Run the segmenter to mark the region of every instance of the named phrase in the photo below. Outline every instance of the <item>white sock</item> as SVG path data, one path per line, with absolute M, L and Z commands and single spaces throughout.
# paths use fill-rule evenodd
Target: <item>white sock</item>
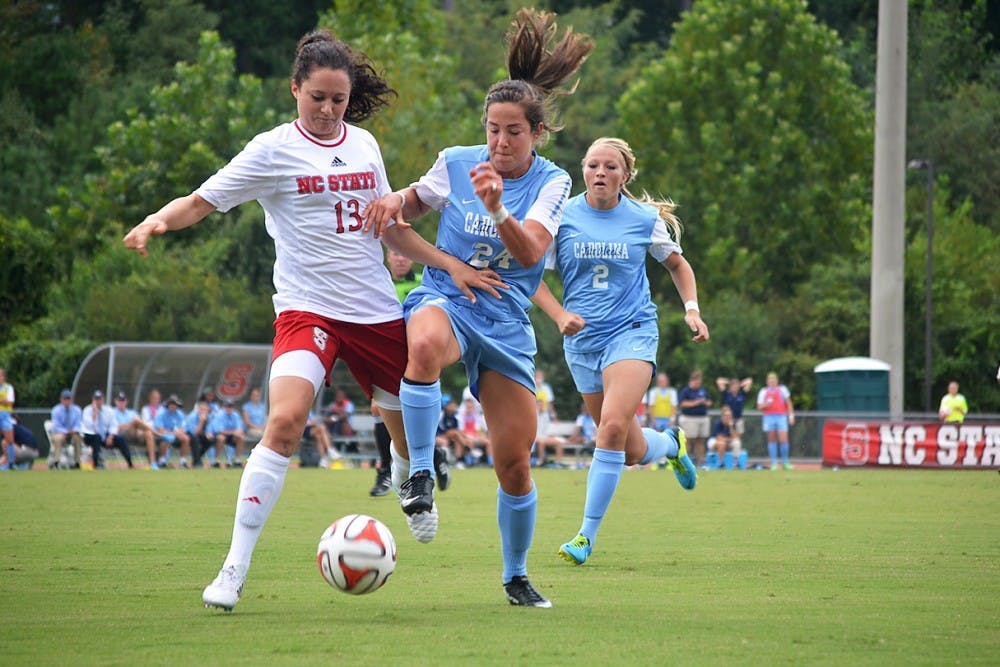
M 394 442 L 390 442 L 390 453 L 392 461 L 391 472 L 391 480 L 393 488 L 398 494 L 400 485 L 408 479 L 410 475 L 410 461 L 402 457 L 396 448 Z
M 280 494 L 286 475 L 290 459 L 264 446 L 257 446 L 252 451 L 243 470 L 237 503 L 231 546 L 223 567 L 235 565 L 245 573 L 249 566 L 254 548 L 265 523 Z

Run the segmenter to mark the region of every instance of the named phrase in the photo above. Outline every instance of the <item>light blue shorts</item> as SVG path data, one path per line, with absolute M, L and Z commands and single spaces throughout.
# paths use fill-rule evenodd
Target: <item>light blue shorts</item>
M 767 433 L 775 431 L 786 432 L 788 431 L 789 427 L 787 414 L 762 414 L 762 427 L 764 432 Z
M 464 304 L 453 302 L 437 293 L 423 287 L 417 287 L 406 299 L 404 316 L 407 321 L 416 310 L 429 305 L 439 307 L 448 315 L 453 332 L 459 344 L 461 352 L 461 361 L 465 367 L 470 389 L 478 400 L 478 379 L 482 369 L 490 369 L 516 381 L 535 393 L 534 360 L 537 348 L 533 329 L 529 321 L 497 321 L 482 315 L 474 309 Z
M 603 392 L 603 369 L 613 363 L 623 360 L 637 360 L 646 361 L 652 364 L 651 377 L 655 377 L 656 371 L 655 361 L 658 345 L 658 332 L 655 322 L 642 325 L 633 329 L 629 329 L 615 337 L 604 350 L 589 352 L 577 352 L 564 348 L 564 355 L 578 391 L 584 394 Z

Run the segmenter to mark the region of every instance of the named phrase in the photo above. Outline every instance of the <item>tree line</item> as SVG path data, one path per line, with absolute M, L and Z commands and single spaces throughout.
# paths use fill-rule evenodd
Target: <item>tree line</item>
M 374 3 L 357 0 L 295 0 L 284 3 L 179 0 L 75 3 L 6 2 L 0 9 L 0 236 L 4 259 L 0 266 L 0 364 L 16 384 L 20 405 L 49 405 L 89 350 L 106 341 L 270 342 L 272 248 L 259 206 L 246 205 L 162 240 L 145 261 L 123 250 L 123 233 L 171 198 L 188 193 L 236 154 L 253 135 L 295 116 L 287 81 L 296 40 L 308 30 L 323 26 L 371 56 L 400 94 L 393 106 L 364 125 L 380 140 L 392 184 L 397 187 L 419 178 L 445 145 L 482 142 L 479 119 L 484 91 L 502 74 L 503 33 L 519 3 L 463 0 Z M 638 2 L 536 2 L 559 13 L 561 24 L 592 35 L 598 45 L 583 68 L 577 92 L 561 101 L 565 128 L 543 152 L 569 171 L 581 191 L 579 162 L 592 139 L 613 134 L 629 140 L 639 160 L 636 188 L 674 199 L 685 228 L 681 243 L 698 276 L 701 308 L 713 334 L 709 345 L 692 346 L 670 277 L 653 262 L 648 269 L 662 324 L 659 366 L 681 384 L 695 367 L 710 377 L 779 374 L 803 408 L 816 407 L 814 366 L 826 359 L 868 355 L 874 88 L 877 0 L 830 3 L 781 0 Z M 1000 200 L 996 175 L 1000 170 L 1000 16 L 986 0 L 910 0 L 907 157 L 934 161 L 933 396 L 940 397 L 950 379 L 958 379 L 975 412 L 1000 412 L 995 376 L 1000 353 Z M 905 409 L 923 410 L 926 173 L 912 171 L 906 191 Z M 577 402 L 554 325 L 534 311 L 541 366 L 557 391 L 561 415 L 575 414 Z M 444 385 L 461 390 L 461 371 L 453 368 Z M 433 240 L 435 219 L 419 223 L 418 231 Z

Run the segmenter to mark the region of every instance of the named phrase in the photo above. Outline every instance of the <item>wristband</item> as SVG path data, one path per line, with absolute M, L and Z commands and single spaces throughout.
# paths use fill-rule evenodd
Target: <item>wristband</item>
M 502 203 L 499 210 L 489 212 L 490 215 L 495 225 L 498 227 L 502 225 L 510 215 L 508 211 Z
M 395 194 L 399 195 L 401 198 L 401 203 L 400 208 L 401 210 L 405 207 L 407 199 L 406 198 L 405 191 L 397 191 Z
M 697 300 L 689 300 L 684 302 L 685 312 L 693 310 L 693 311 L 700 312 L 699 306 Z

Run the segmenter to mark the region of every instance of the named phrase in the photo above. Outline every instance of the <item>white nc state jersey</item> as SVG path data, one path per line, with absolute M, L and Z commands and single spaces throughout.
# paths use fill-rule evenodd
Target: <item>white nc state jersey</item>
M 378 144 L 369 132 L 343 122 L 340 137 L 331 141 L 318 140 L 294 121 L 257 135 L 235 158 L 198 188 L 195 192 L 222 212 L 256 198 L 264 208 L 267 233 L 275 240 L 276 258 L 273 273 L 275 311 L 300 310 L 343 321 L 366 324 L 385 322 L 402 317 L 402 310 L 384 260 L 382 244 L 370 232 L 363 234 L 361 213 L 370 202 L 391 191 Z

